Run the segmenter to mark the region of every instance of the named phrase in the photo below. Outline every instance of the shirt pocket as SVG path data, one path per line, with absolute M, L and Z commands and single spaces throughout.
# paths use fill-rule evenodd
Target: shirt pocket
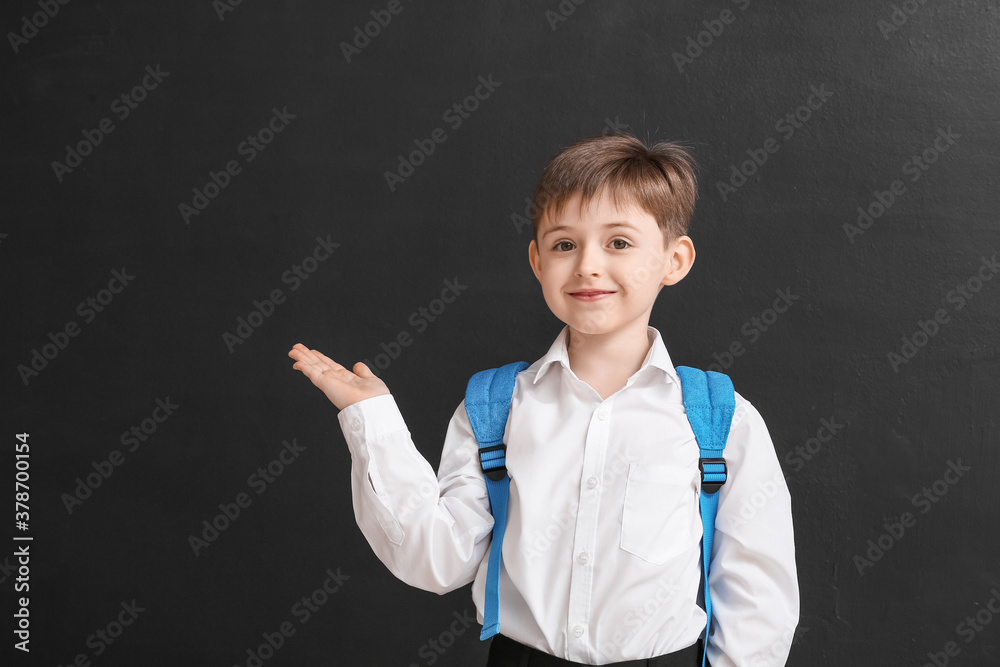
M 653 564 L 662 564 L 698 543 L 702 537 L 698 505 L 698 471 L 664 464 L 630 463 L 623 510 L 620 546 L 623 550 Z

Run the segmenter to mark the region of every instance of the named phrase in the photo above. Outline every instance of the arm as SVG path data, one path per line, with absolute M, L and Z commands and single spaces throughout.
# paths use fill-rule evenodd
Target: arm
M 478 449 L 463 404 L 458 407 L 449 425 L 438 475 L 415 447 L 401 415 L 387 387 L 362 363 L 355 365 L 355 374 L 317 352 L 298 345 L 288 354 L 298 362 L 292 367 L 303 371 L 341 410 L 337 416 L 352 455 L 352 494 L 357 523 L 377 556 L 397 578 L 415 587 L 442 594 L 473 581 L 488 548 L 493 521 L 478 458 Z
M 737 395 L 737 408 L 725 453 L 729 470 L 728 481 L 721 487 L 710 577 L 713 611 L 712 637 L 709 643 L 708 657 L 714 667 L 780 667 L 786 663 L 798 622 L 799 604 L 790 497 L 772 442 L 761 416 L 749 402 Z

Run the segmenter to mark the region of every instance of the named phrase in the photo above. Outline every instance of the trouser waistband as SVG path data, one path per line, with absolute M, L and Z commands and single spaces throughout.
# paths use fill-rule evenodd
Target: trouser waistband
M 553 656 L 534 648 L 522 644 L 499 633 L 492 638 L 487 667 L 591 667 L 587 664 L 567 660 Z M 611 663 L 602 667 L 701 667 L 701 640 L 684 649 L 665 655 L 647 659 Z

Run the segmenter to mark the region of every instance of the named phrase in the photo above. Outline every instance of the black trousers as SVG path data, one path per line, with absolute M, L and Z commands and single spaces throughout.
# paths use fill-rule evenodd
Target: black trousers
M 515 641 L 503 635 L 498 634 L 492 637 L 487 667 L 587 667 L 585 664 L 561 659 Z M 612 663 L 604 667 L 700 667 L 702 654 L 700 639 L 696 644 L 668 655 L 647 659 Z

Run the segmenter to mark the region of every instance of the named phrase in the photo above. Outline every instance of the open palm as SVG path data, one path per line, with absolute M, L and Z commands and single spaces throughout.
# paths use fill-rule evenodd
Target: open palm
M 296 361 L 292 368 L 302 372 L 341 410 L 353 404 L 373 397 L 390 393 L 386 385 L 362 362 L 355 364 L 353 372 L 316 350 L 311 350 L 300 343 L 296 343 L 287 355 Z

